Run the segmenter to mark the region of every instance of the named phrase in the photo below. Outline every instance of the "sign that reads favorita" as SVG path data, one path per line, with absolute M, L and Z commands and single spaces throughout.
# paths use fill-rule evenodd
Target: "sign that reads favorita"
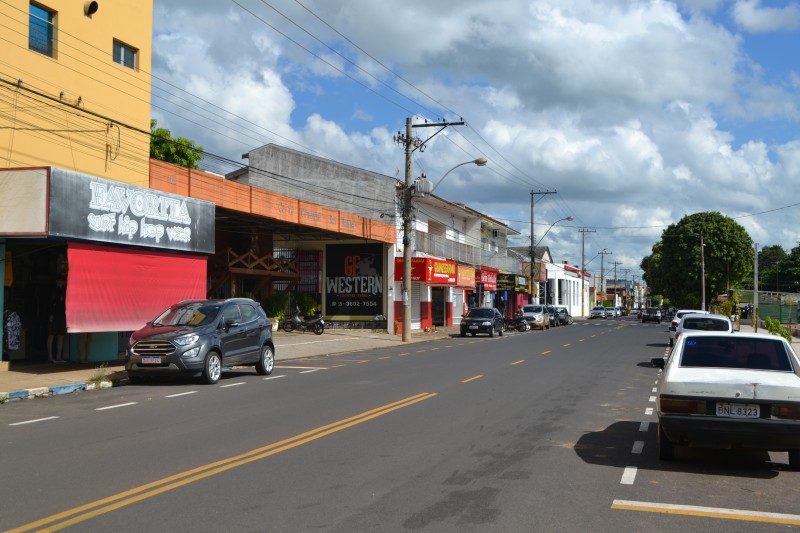
M 95 241 L 197 252 L 214 253 L 214 231 L 215 207 L 213 203 L 59 169 L 53 169 L 50 178 L 50 219 L 49 234 Z

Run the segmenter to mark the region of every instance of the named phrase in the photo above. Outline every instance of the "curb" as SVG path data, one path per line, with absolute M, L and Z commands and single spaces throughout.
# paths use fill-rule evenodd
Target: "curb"
M 122 384 L 123 379 L 118 381 L 106 381 L 70 384 L 47 387 L 41 387 L 4 392 L 0 392 L 0 404 L 12 401 L 23 400 L 35 398 L 66 394 L 87 390 L 97 390 L 110 388 Z M 127 382 L 127 378 L 123 381 Z

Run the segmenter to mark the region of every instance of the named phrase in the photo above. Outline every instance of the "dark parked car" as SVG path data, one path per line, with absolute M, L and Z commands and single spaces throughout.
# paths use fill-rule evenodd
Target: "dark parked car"
M 546 305 L 547 312 L 550 320 L 551 326 L 556 327 L 560 325 L 559 315 L 554 305 Z
M 181 375 L 202 376 L 205 382 L 213 384 L 219 381 L 223 367 L 253 365 L 259 375 L 269 375 L 273 371 L 275 347 L 272 340 L 271 323 L 259 303 L 247 298 L 232 298 L 225 300 L 187 300 L 173 305 L 144 327 L 131 335 L 128 345 L 125 368 L 132 382 L 136 382 L 147 376 Z
M 499 336 L 503 336 L 504 319 L 502 315 L 496 308 L 484 307 L 470 308 L 462 317 L 460 325 L 460 334 L 463 338 L 468 333 L 474 336 L 478 333 L 486 333 L 492 338 L 496 332 Z
M 566 307 L 562 306 L 555 306 L 558 318 L 559 325 L 569 325 L 573 323 L 573 319 L 570 314 Z

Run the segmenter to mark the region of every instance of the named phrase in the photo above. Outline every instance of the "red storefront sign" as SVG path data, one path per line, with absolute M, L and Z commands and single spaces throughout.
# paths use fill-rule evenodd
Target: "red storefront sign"
M 416 257 L 411 259 L 411 282 L 420 282 L 441 285 L 456 285 L 456 263 L 451 261 L 442 260 L 433 258 L 426 258 Z M 397 257 L 395 260 L 395 281 L 403 281 L 403 258 Z
M 487 267 L 481 267 L 481 269 L 478 273 L 480 283 L 483 284 L 483 291 L 497 291 L 497 280 L 498 270 Z

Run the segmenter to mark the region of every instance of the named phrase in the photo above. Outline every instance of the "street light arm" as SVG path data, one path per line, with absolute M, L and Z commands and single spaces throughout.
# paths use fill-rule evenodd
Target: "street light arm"
M 430 192 L 431 195 L 435 190 L 444 180 L 452 171 L 462 166 L 470 164 L 474 164 L 478 166 L 484 166 L 489 162 L 485 157 L 481 157 L 474 160 L 461 163 L 453 167 L 446 172 L 433 187 Z
M 562 221 L 573 221 L 575 217 L 571 216 L 569 216 L 558 220 L 551 224 L 539 240 L 538 240 L 536 244 L 537 248 L 538 246 L 543 240 L 552 228 L 554 226 L 558 223 Z

